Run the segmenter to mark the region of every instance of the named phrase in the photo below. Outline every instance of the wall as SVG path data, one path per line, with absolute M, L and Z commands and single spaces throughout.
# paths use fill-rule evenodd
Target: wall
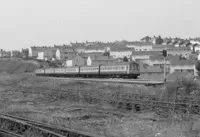
M 72 61 L 72 66 L 82 66 L 86 65 L 85 62 L 85 61 L 82 57 L 78 56 L 76 56 Z
M 56 59 L 60 60 L 61 58 L 61 54 L 59 49 L 57 49 L 56 54 Z
M 149 60 L 150 56 L 148 55 L 132 55 L 132 60 Z
M 37 59 L 42 60 L 44 60 L 44 52 L 38 52 L 38 56 Z
M 72 67 L 72 60 L 66 60 L 66 67 Z
M 92 61 L 90 57 L 88 57 L 87 61 L 87 65 L 90 66 L 92 65 Z

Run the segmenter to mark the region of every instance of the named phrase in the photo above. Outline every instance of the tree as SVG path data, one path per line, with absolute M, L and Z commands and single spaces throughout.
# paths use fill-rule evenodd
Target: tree
M 200 77 L 200 61 L 197 61 L 196 65 L 195 66 L 195 67 L 198 72 L 197 72 Z
M 161 36 L 158 36 L 158 38 L 156 38 L 156 44 L 162 44 L 163 42 L 163 38 L 162 40 Z
M 125 56 L 124 55 L 123 62 L 128 62 L 128 58 Z

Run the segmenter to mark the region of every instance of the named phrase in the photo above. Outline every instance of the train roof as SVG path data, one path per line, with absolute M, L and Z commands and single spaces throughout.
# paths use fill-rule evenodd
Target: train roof
M 125 65 L 138 64 L 138 63 L 134 61 L 131 61 L 127 62 L 118 62 L 106 64 L 102 64 L 105 66 L 118 65 Z

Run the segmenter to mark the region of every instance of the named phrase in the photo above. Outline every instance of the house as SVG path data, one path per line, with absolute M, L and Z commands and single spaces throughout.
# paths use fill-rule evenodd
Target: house
M 71 47 L 66 47 L 62 46 L 64 47 L 57 47 L 56 54 L 56 59 L 59 60 L 64 60 L 68 58 L 73 55 L 77 55 L 76 54 L 75 50 Z
M 148 42 L 130 42 L 125 46 L 129 48 L 134 48 L 135 51 L 152 51 L 152 45 L 153 47 L 152 43 Z
M 164 69 L 158 66 L 144 66 L 144 64 L 140 64 L 140 77 L 139 77 L 140 79 L 153 80 L 164 80 Z M 169 72 L 166 68 L 166 76 L 168 76 Z
M 152 39 L 152 43 L 155 45 L 161 44 L 165 41 L 161 38 L 161 36 L 156 37 L 155 35 Z
M 165 49 L 171 48 L 175 46 L 171 45 L 153 45 L 152 50 L 155 51 L 163 51 Z
M 191 60 L 172 60 L 171 62 L 170 69 L 170 73 L 177 72 L 189 72 L 193 75 L 196 76 L 197 74 L 196 68 L 195 67 L 195 63 Z
M 78 55 L 73 55 L 71 56 L 66 60 L 65 67 L 73 67 L 82 66 L 86 65 L 86 60 L 80 56 Z
M 179 47 L 187 47 L 191 44 L 190 41 L 184 41 L 179 43 Z
M 98 52 L 94 53 L 79 53 L 77 54 L 83 58 L 88 58 L 90 56 L 96 56 L 94 55 L 98 56 L 102 56 L 103 54 L 101 52 Z
M 28 58 L 29 54 L 29 49 L 28 48 L 26 49 L 22 49 L 22 52 L 23 58 Z
M 56 57 L 56 52 L 57 48 L 53 47 L 50 47 L 44 46 L 42 47 L 30 47 L 29 50 L 29 57 L 34 58 L 36 58 L 42 60 L 46 59 L 47 60 L 51 59 Z
M 17 50 L 12 50 L 11 53 L 11 57 L 22 58 L 23 56 L 22 52 L 21 52 Z
M 110 56 L 111 56 L 116 59 L 117 58 L 124 58 L 125 56 L 129 59 L 130 59 L 133 51 L 133 49 L 125 47 L 114 47 L 116 48 L 111 48 L 110 52 Z
M 115 63 L 116 61 L 117 60 L 110 56 L 98 56 L 94 55 L 96 56 L 89 56 L 87 59 L 87 65 L 89 66 L 93 65 L 108 64 Z
M 132 60 L 135 61 L 139 61 L 144 62 L 149 60 L 150 56 L 160 55 L 163 53 L 161 52 L 157 51 L 159 52 L 155 51 L 142 51 L 134 52 L 136 51 L 132 52 Z
M 107 50 L 103 47 L 99 46 L 89 46 L 85 47 L 85 49 L 84 53 L 99 53 L 99 52 L 103 53 Z
M 2 49 L 0 49 L 0 57 L 3 57 L 5 51 Z
M 192 39 L 194 40 L 190 40 L 190 43 L 195 44 L 199 44 L 200 46 L 200 39 Z
M 192 53 L 190 47 L 171 47 L 167 49 L 167 54 L 169 55 L 176 56 L 174 55 L 182 56 L 188 58 L 190 54 L 191 56 Z
M 192 52 L 195 53 L 199 53 L 200 51 L 200 44 L 190 44 L 189 46 Z
M 139 41 L 144 42 L 152 42 L 152 38 L 148 36 L 147 36 L 143 38 Z
M 170 70 L 171 61 L 174 60 L 180 60 L 180 57 L 178 56 L 167 56 L 165 62 L 164 61 L 164 57 L 162 56 L 150 56 L 149 60 L 143 61 L 143 63 L 148 64 L 150 66 L 157 66 L 161 68 L 164 68 L 164 62 L 166 66 L 167 71 L 168 70 Z
M 2 58 L 6 58 L 11 57 L 11 51 L 4 51 L 2 48 L 0 51 L 0 57 Z

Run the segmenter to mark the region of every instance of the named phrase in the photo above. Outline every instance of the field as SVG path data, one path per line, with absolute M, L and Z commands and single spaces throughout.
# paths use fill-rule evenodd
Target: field
M 0 73 L 0 112 L 7 113 L 28 118 L 47 123 L 57 124 L 61 126 L 97 134 L 110 137 L 159 137 L 192 137 L 200 133 L 194 128 L 200 127 L 197 122 L 191 127 L 190 121 L 178 120 L 178 116 L 169 118 L 164 120 L 153 121 L 147 118 L 158 118 L 159 116 L 153 112 L 148 112 L 138 113 L 135 109 L 129 110 L 122 108 L 115 107 L 109 103 L 103 101 L 103 98 L 121 93 L 131 93 L 133 92 L 146 95 L 152 94 L 156 95 L 163 91 L 161 88 L 148 87 L 136 85 L 122 85 L 114 84 L 92 83 L 75 83 L 71 81 L 58 80 L 43 78 L 39 78 L 30 73 L 24 74 L 14 74 Z M 89 97 L 82 98 L 85 93 Z M 97 99 L 93 98 L 94 95 L 100 97 Z M 198 121 L 198 117 L 195 117 L 194 121 Z

